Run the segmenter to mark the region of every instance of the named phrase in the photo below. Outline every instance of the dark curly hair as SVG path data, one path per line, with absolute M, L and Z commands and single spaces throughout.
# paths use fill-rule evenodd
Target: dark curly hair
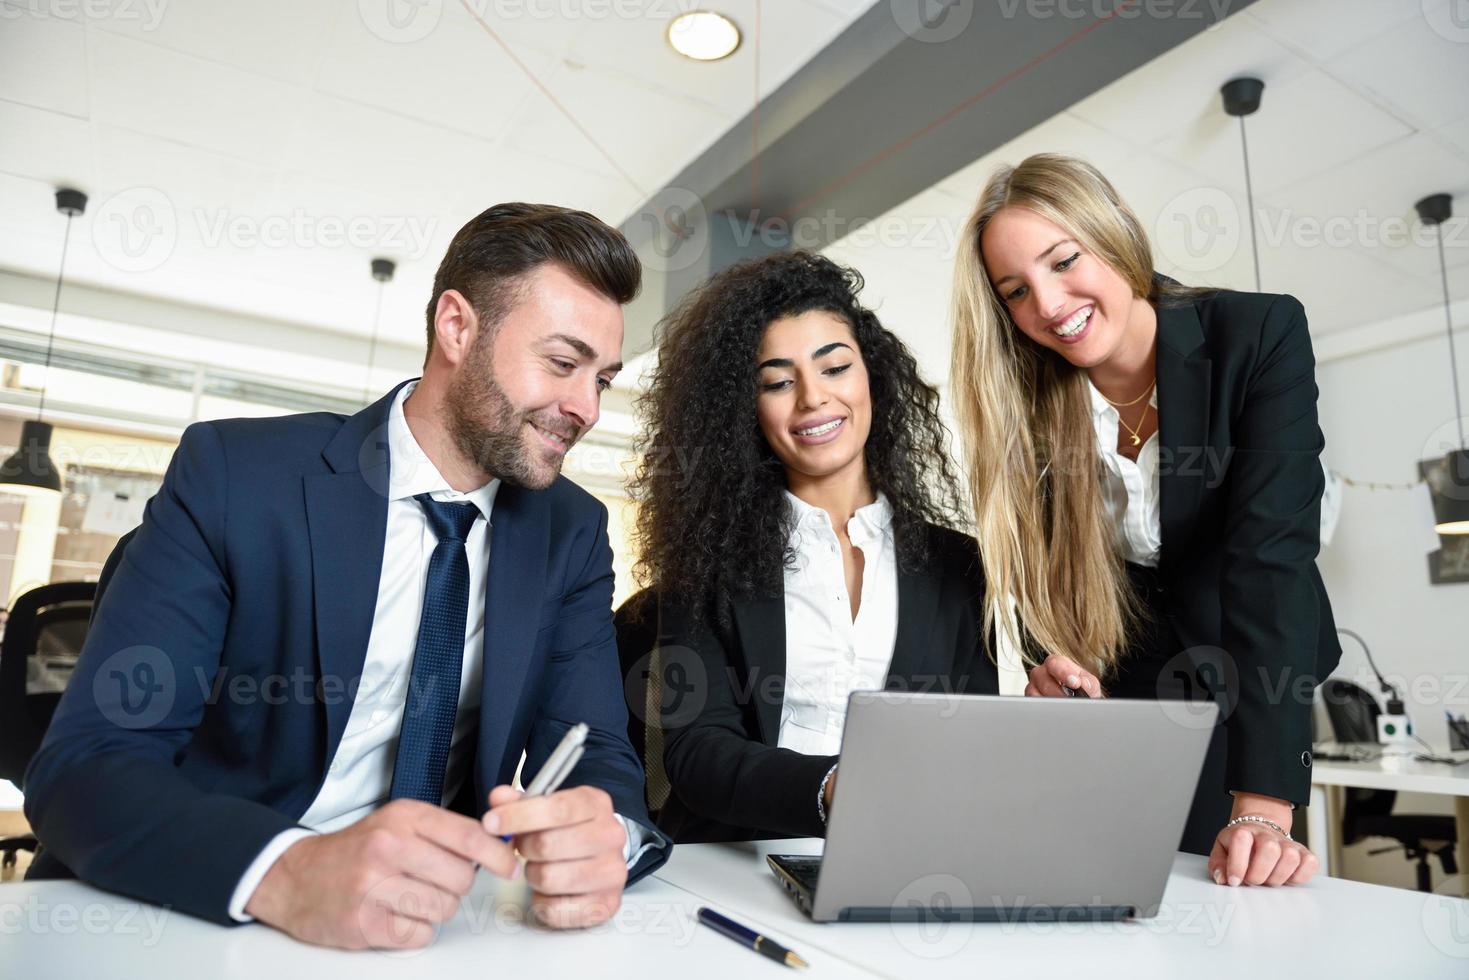
M 873 419 L 864 454 L 869 483 L 890 500 L 898 565 L 909 572 L 925 567 L 931 559 L 930 525 L 960 527 L 961 497 L 946 447 L 948 433 L 938 413 L 939 393 L 921 379 L 914 356 L 856 297 L 864 283 L 859 273 L 812 252 L 790 251 L 742 262 L 717 274 L 688 296 L 659 325 L 657 365 L 637 406 L 646 424 L 635 446 L 639 461 L 629 489 L 638 506 L 635 534 L 639 549 L 638 578 L 662 595 L 676 596 L 697 619 L 726 620 L 722 598 L 743 599 L 780 595 L 785 567 L 796 559 L 789 540 L 794 518 L 785 494 L 785 469 L 760 432 L 757 414 L 756 355 L 767 325 L 778 319 L 818 310 L 833 313 L 848 323 L 868 370 Z

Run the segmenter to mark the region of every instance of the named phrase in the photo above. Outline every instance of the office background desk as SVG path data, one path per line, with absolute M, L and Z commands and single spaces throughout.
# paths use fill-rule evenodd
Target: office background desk
M 199 976 L 278 980 L 349 975 L 355 980 L 432 975 L 441 978 L 597 977 L 626 978 L 690 977 L 704 979 L 798 976 L 693 922 L 696 908 L 707 904 L 789 945 L 812 963 L 812 978 L 1004 976 L 1126 978 L 1177 976 L 1238 979 L 1242 969 L 1261 976 L 1396 976 L 1426 980 L 1469 977 L 1469 901 L 1319 877 L 1303 888 L 1221 888 L 1205 880 L 1203 858 L 1181 854 L 1175 862 L 1159 917 L 1127 923 L 1051 924 L 815 924 L 801 914 L 768 872 L 763 855 L 772 852 L 817 853 L 819 841 L 784 841 L 753 844 L 682 846 L 664 868 L 629 891 L 615 922 L 585 932 L 553 933 L 532 929 L 495 901 L 496 883 L 483 875 L 465 908 L 429 949 L 412 954 L 342 952 L 306 946 L 262 926 L 222 927 L 120 898 L 72 881 L 0 885 L 0 942 L 6 978 L 111 977 L 194 980 Z
M 1454 796 L 1457 834 L 1457 856 L 1461 866 L 1460 893 L 1469 896 L 1469 831 L 1469 764 L 1453 766 L 1398 757 L 1384 757 L 1364 762 L 1327 761 L 1315 760 L 1312 769 L 1311 805 L 1308 810 L 1309 839 L 1327 874 L 1338 873 L 1341 867 L 1341 788 L 1353 787 Z M 1469 752 L 1452 753 L 1453 758 L 1469 759 Z

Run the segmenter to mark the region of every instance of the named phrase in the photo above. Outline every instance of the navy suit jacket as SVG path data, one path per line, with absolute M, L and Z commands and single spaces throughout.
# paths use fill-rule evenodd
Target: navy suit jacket
M 197 423 L 186 430 L 163 481 L 101 601 L 79 662 L 25 781 L 25 812 L 54 864 L 95 885 L 224 923 L 230 897 L 245 869 L 272 837 L 296 824 L 317 796 L 350 714 L 373 621 L 387 522 L 388 414 L 395 391 L 353 417 L 325 413 Z M 605 507 L 570 481 L 561 478 L 543 492 L 502 485 L 495 500 L 487 587 L 482 703 L 466 813 L 483 814 L 490 787 L 511 782 L 523 750 L 527 782 L 572 725 L 584 721 L 592 728 L 585 754 L 566 784 L 602 787 L 622 815 L 650 828 L 643 795 L 643 767 L 630 745 L 611 609 L 613 574 Z M 669 847 L 651 850 L 629 876 L 635 880 L 667 860 Z

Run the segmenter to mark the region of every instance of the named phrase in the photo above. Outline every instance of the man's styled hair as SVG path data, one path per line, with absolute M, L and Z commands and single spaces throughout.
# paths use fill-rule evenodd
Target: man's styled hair
M 489 208 L 465 224 L 454 236 L 436 272 L 432 296 L 427 307 L 427 350 L 432 352 L 435 336 L 434 325 L 437 303 L 445 290 L 457 290 L 465 296 L 487 329 L 494 327 L 515 304 L 516 293 L 525 276 L 545 262 L 556 262 L 591 288 L 624 305 L 636 296 L 641 284 L 641 267 L 636 255 L 623 234 L 589 213 L 551 205 L 522 203 L 502 203 Z

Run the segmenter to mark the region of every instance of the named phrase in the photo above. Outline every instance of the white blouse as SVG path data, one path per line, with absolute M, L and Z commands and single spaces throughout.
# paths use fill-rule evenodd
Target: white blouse
M 881 493 L 874 503 L 858 509 L 847 525 L 848 538 L 864 559 L 861 601 L 855 622 L 852 617 L 840 545 L 828 514 L 787 492 L 796 522 L 791 535 L 798 560 L 784 573 L 784 602 L 786 633 L 786 683 L 777 746 L 812 755 L 838 754 L 848 698 L 853 691 L 884 689 L 897 634 L 897 571 L 889 502 Z
M 1156 431 L 1141 447 L 1136 462 L 1117 452 L 1120 418 L 1117 409 L 1107 402 L 1097 388 L 1089 383 L 1093 421 L 1104 470 L 1102 485 L 1103 502 L 1114 529 L 1114 540 L 1126 561 L 1150 567 L 1158 567 L 1161 550 L 1161 534 L 1159 492 L 1159 440 Z M 1156 385 L 1148 402 L 1156 413 L 1157 407 Z

